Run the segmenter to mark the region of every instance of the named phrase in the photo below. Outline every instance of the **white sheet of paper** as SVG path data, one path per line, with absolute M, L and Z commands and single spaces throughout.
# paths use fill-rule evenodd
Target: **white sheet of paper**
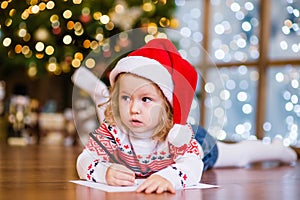
M 104 184 L 87 181 L 81 180 L 71 180 L 70 182 L 84 186 L 100 190 L 107 192 L 132 192 L 136 190 L 136 188 L 146 179 L 137 179 L 137 184 L 133 186 L 111 186 Z M 197 185 L 186 187 L 185 190 L 188 189 L 202 189 L 218 187 L 220 186 L 207 184 L 202 183 L 198 183 Z

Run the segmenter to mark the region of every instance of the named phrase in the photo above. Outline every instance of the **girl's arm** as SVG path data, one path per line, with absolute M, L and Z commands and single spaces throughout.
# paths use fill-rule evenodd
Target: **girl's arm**
M 109 157 L 106 153 L 92 137 L 90 137 L 83 151 L 79 156 L 77 160 L 77 171 L 80 178 L 96 182 L 106 183 L 106 179 L 105 177 L 107 169 L 111 166 L 110 162 Z M 107 128 L 107 125 L 103 123 L 95 132 L 96 134 L 94 135 L 97 140 L 105 146 L 106 150 L 111 153 L 117 148 L 115 142 L 114 138 Z
M 108 168 L 111 164 L 107 162 L 100 162 L 100 159 L 96 152 L 93 152 L 87 149 L 84 149 L 82 153 L 78 156 L 77 161 L 77 172 L 79 176 L 80 179 L 84 179 L 90 181 L 98 182 L 102 183 L 106 183 L 106 180 L 105 175 Z
M 183 155 L 179 156 L 175 159 L 175 163 L 162 170 L 155 173 L 161 176 L 170 181 L 173 185 L 175 189 L 183 188 L 194 185 L 200 182 L 203 170 L 203 162 L 200 155 L 197 155 L 193 153 L 189 153 L 187 152 Z
M 109 96 L 109 92 L 107 86 L 94 74 L 88 69 L 85 67 L 79 67 L 74 73 L 72 77 L 72 80 L 76 86 L 88 93 L 89 95 L 93 100 L 96 106 L 103 103 L 107 102 Z M 102 107 L 96 107 L 97 115 L 99 119 L 98 119 L 101 124 L 104 119 L 104 112 L 106 107 L 104 106 L 100 106 Z
M 80 178 L 80 179 L 84 179 L 89 181 L 98 182 L 111 185 L 123 185 L 121 186 L 128 185 L 133 185 L 135 182 L 135 173 L 124 166 L 119 164 L 104 162 L 100 162 L 100 159 L 97 159 L 97 155 L 93 152 L 92 152 L 87 149 L 85 149 L 79 156 L 77 160 L 77 171 Z
M 117 163 L 111 163 L 111 156 L 113 156 L 113 153 L 117 147 L 115 139 L 109 130 L 107 125 L 103 123 L 95 132 L 89 139 L 88 143 L 83 151 L 79 156 L 77 160 L 77 170 L 78 174 L 81 179 L 85 179 L 90 181 L 99 182 L 111 185 L 133 185 L 135 180 L 135 173 L 129 169 L 124 166 Z
M 202 149 L 198 142 L 194 139 L 192 139 L 189 144 L 187 148 L 183 147 L 179 148 L 172 146 L 171 151 L 173 151 L 175 156 L 174 160 L 175 163 L 155 173 L 148 178 L 142 185 L 138 187 L 137 192 L 145 191 L 146 193 L 155 192 L 160 193 L 164 191 L 168 191 L 174 194 L 174 189 L 178 189 L 183 188 L 194 185 L 200 182 L 201 177 L 203 169 L 202 154 Z

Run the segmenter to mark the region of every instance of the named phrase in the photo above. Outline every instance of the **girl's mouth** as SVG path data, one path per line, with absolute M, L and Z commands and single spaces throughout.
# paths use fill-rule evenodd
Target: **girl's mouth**
M 143 123 L 142 122 L 136 119 L 132 119 L 131 121 L 130 119 L 131 124 L 135 126 L 139 126 Z

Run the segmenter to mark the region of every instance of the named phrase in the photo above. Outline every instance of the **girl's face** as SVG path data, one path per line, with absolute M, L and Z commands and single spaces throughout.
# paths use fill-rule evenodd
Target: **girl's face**
M 161 116 L 162 112 L 164 99 L 161 93 L 155 84 L 148 80 L 131 74 L 125 74 L 120 76 L 119 99 L 119 107 L 120 117 L 123 124 L 134 133 L 142 133 L 154 131 L 154 130 L 158 125 L 161 120 Z

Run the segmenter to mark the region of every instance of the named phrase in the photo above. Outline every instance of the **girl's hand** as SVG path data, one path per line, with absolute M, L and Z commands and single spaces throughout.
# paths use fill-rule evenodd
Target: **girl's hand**
M 165 192 L 175 193 L 175 190 L 172 184 L 166 179 L 159 175 L 154 174 L 149 177 L 137 188 L 136 192 L 141 192 L 150 193 L 155 192 L 159 194 Z
M 124 166 L 119 164 L 113 164 L 107 169 L 106 174 L 106 181 L 108 185 L 119 186 L 129 186 L 134 185 L 135 181 L 135 173 L 131 170 Z

